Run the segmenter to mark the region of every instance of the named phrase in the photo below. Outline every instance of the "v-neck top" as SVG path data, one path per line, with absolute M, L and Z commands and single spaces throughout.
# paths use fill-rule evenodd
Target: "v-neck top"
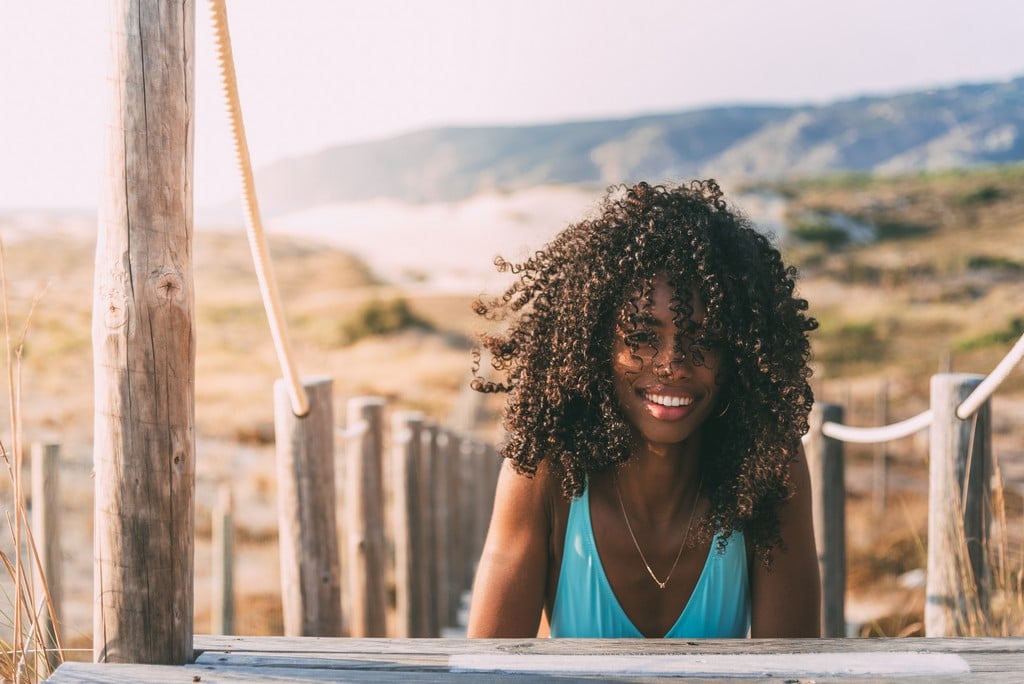
M 586 637 L 605 638 L 643 637 L 620 605 L 607 578 L 598 551 L 592 527 L 589 500 L 589 488 L 585 488 L 581 496 L 571 500 L 562 560 L 550 623 L 550 636 L 578 638 Z M 716 533 L 703 569 L 694 590 L 675 623 L 664 637 L 669 638 L 743 638 L 748 635 L 750 623 L 750 595 L 745 542 L 742 532 L 734 531 L 726 541 L 724 549 L 719 546 L 720 533 Z

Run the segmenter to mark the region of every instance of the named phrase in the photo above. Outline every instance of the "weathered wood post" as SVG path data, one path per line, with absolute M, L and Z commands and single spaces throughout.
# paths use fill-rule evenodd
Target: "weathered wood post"
M 59 521 L 59 488 L 60 444 L 35 442 L 31 447 L 32 529 L 39 556 L 39 563 L 42 576 L 40 584 L 35 593 L 37 600 L 45 595 L 49 597 L 49 604 L 52 609 L 43 611 L 40 617 L 40 626 L 43 636 L 42 642 L 46 650 L 46 660 L 51 670 L 60 664 L 56 627 L 62 621 L 63 573 L 61 557 L 61 535 Z
M 494 470 L 489 459 L 490 455 L 487 444 L 480 441 L 473 441 L 473 465 L 475 486 L 471 490 L 475 492 L 474 511 L 471 517 L 473 521 L 473 552 L 470 559 L 469 576 L 467 588 L 471 588 L 477 566 L 482 550 L 491 514 L 493 493 L 491 475 Z
M 422 496 L 420 501 L 422 514 L 420 523 L 423 528 L 423 538 L 426 545 L 427 565 L 424 598 L 424 627 L 427 637 L 440 637 L 441 620 L 437 612 L 437 590 L 440 585 L 438 569 L 437 492 L 436 488 L 439 450 L 437 425 L 429 422 L 423 424 L 423 443 L 419 473 L 420 477 Z
M 395 413 L 392 422 L 392 463 L 393 499 L 392 503 L 394 538 L 396 615 L 394 636 L 401 638 L 423 636 L 423 617 L 420 613 L 423 607 L 422 592 L 424 588 L 422 578 L 425 573 L 423 536 L 419 533 L 420 497 L 417 473 L 422 445 L 423 415 L 412 412 Z
M 234 633 L 234 582 L 233 559 L 234 548 L 233 539 L 233 507 L 231 485 L 225 484 L 220 487 L 217 503 L 212 512 L 211 615 L 211 634 L 229 635 Z
M 807 454 L 810 471 L 815 534 L 822 585 L 822 637 L 842 637 L 846 636 L 845 611 L 846 567 L 844 454 L 843 443 L 822 434 L 822 425 L 827 422 L 843 423 L 843 408 L 837 405 L 817 402 L 812 409 Z
M 351 598 L 350 637 L 386 637 L 386 588 L 385 584 L 386 552 L 384 531 L 383 488 L 382 480 L 384 400 L 376 397 L 357 397 L 349 400 L 347 411 L 347 429 L 358 433 L 346 448 L 345 487 L 345 507 L 348 533 L 346 558 L 349 564 L 347 572 Z
M 448 559 L 447 591 L 448 601 L 445 626 L 456 625 L 461 598 L 463 581 L 465 540 L 461 526 L 463 514 L 464 491 L 462 485 L 463 442 L 460 436 L 452 430 L 445 430 L 445 455 L 444 459 L 447 481 L 447 514 L 446 518 L 448 542 Z
M 110 16 L 112 58 L 111 93 L 103 197 L 99 212 L 92 325 L 95 387 L 94 462 L 95 466 L 94 657 L 97 661 L 178 664 L 192 660 L 193 625 L 195 436 L 194 423 L 195 330 L 192 261 L 193 205 L 194 1 L 112 0 Z
M 283 617 L 286 636 L 342 636 L 341 575 L 338 547 L 334 468 L 333 382 L 329 377 L 303 379 L 302 384 L 309 400 L 309 412 L 304 416 L 295 416 L 286 379 L 278 379 L 274 386 L 275 424 Z
M 955 415 L 957 408 L 982 381 L 984 376 L 965 374 L 938 374 L 931 378 L 931 408 L 933 417 L 930 434 L 929 491 L 929 513 L 925 618 L 925 636 L 968 636 L 986 607 L 987 565 L 985 555 L 990 520 L 989 479 L 991 474 L 990 433 L 991 427 L 989 402 L 984 403 L 971 419 L 962 420 Z
M 432 461 L 430 488 L 431 496 L 433 539 L 434 545 L 432 574 L 436 634 L 440 635 L 443 629 L 448 627 L 448 613 L 450 601 L 449 581 L 451 569 L 450 541 L 448 521 L 449 511 L 447 456 L 447 434 L 435 425 L 428 426 L 430 456 Z
M 874 445 L 873 478 L 873 509 L 875 516 L 881 518 L 887 510 L 889 466 L 888 442 L 880 442 Z M 881 427 L 889 424 L 889 386 L 888 379 L 883 379 L 880 385 L 876 402 L 876 416 L 875 423 Z

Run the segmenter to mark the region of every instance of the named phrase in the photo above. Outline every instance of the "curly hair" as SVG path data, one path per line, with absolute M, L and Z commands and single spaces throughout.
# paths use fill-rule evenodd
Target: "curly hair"
M 474 311 L 488 320 L 506 322 L 503 332 L 480 334 L 480 345 L 474 351 L 472 388 L 483 393 L 508 393 L 504 414 L 506 438 L 500 450 L 518 472 L 533 475 L 542 462 L 560 482 L 564 496 L 579 496 L 589 475 L 624 463 L 631 456 L 632 432 L 615 398 L 611 368 L 612 333 L 617 326 L 634 331 L 644 326 L 655 279 L 665 273 L 672 291 L 676 350 L 687 339 L 694 364 L 702 362 L 701 350 L 716 349 L 721 410 L 704 424 L 699 467 L 712 506 L 696 537 L 705 542 L 720 530 L 725 538 L 734 530 L 744 530 L 766 564 L 773 548 L 780 545 L 779 510 L 788 495 L 789 462 L 795 458 L 814 398 L 808 380 L 810 347 L 807 333 L 818 326 L 806 313 L 807 301 L 794 295 L 796 269 L 784 265 L 781 254 L 742 214 L 728 207 L 715 180 L 705 180 L 679 186 L 615 186 L 606 193 L 597 216 L 571 225 L 531 258 L 518 264 L 496 258 L 497 269 L 517 276 L 501 297 L 474 301 Z M 693 321 L 689 305 L 695 294 L 705 306 L 704 320 Z M 500 379 L 486 379 L 480 372 L 484 349 Z

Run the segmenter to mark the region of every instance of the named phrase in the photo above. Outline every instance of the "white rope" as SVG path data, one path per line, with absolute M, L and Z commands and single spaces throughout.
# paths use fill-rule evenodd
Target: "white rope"
M 825 436 L 845 442 L 867 444 L 887 442 L 909 436 L 931 424 L 932 420 L 932 411 L 928 410 L 913 417 L 894 424 L 878 427 L 855 427 L 828 421 L 822 425 L 822 432 Z M 1024 334 L 993 370 L 957 408 L 956 415 L 962 420 L 966 420 L 972 416 L 984 402 L 988 400 L 1010 373 L 1024 358 Z
M 993 393 L 1015 367 L 1024 357 L 1024 334 L 1014 346 L 993 370 L 958 407 L 956 413 L 958 418 L 965 420 L 972 416 L 984 402 L 988 400 Z
M 822 425 L 822 432 L 825 436 L 849 443 L 870 444 L 887 442 L 909 436 L 930 426 L 933 417 L 931 410 L 927 410 L 911 418 L 890 425 L 878 427 L 856 427 L 833 422 L 827 422 Z
M 271 334 L 290 398 L 293 412 L 298 416 L 305 416 L 309 410 L 308 400 L 293 361 L 282 313 L 282 307 L 270 261 L 255 189 L 254 180 L 241 111 L 227 19 L 225 0 L 210 0 L 211 19 L 213 24 L 215 45 L 221 78 L 221 82 L 236 154 L 246 213 L 246 228 L 260 290 L 268 319 Z

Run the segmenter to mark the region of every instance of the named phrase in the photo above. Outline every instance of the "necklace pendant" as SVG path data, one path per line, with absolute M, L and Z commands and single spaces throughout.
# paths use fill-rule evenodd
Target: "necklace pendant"
M 666 587 L 667 581 L 666 579 L 666 582 L 658 582 L 656 579 L 656 582 L 660 590 L 664 590 Z

